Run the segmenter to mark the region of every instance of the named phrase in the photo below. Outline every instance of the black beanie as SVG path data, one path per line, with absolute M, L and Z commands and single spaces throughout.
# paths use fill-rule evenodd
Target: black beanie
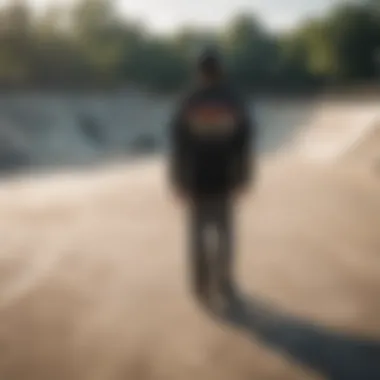
M 198 60 L 198 70 L 204 74 L 212 76 L 216 75 L 220 75 L 222 71 L 222 64 L 221 59 L 219 55 L 216 50 L 210 49 L 206 49 L 208 50 L 203 51 Z

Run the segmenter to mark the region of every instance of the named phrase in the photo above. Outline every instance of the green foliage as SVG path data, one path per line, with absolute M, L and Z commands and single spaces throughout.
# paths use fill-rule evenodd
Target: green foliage
M 80 87 L 136 84 L 162 91 L 172 91 L 185 84 L 191 75 L 195 57 L 204 46 L 209 44 L 218 45 L 223 53 L 231 78 L 248 91 L 258 89 L 309 88 L 326 83 L 347 83 L 360 80 L 371 80 L 380 74 L 380 0 L 368 0 L 358 4 L 341 5 L 335 8 L 324 18 L 307 20 L 291 33 L 270 33 L 260 21 L 252 15 L 240 15 L 234 18 L 221 30 L 201 30 L 186 26 L 174 36 L 160 38 L 149 33 L 143 25 L 121 17 L 113 0 L 82 0 L 71 9 L 54 6 L 38 17 L 34 15 L 23 0 L 16 0 L 0 9 L 0 86 L 51 86 L 58 87 L 73 86 Z
M 279 48 L 274 38 L 267 33 L 257 19 L 244 15 L 235 18 L 227 29 L 223 39 L 223 46 L 228 57 L 228 61 L 232 76 L 241 86 L 246 87 L 249 91 L 253 87 L 261 87 L 270 84 L 272 79 L 276 76 L 276 71 L 278 67 Z
M 336 63 L 336 70 L 335 75 L 340 79 L 346 80 L 353 79 L 369 79 L 373 77 L 376 71 L 375 54 L 376 49 L 380 46 L 380 25 L 370 10 L 363 7 L 351 5 L 339 8 L 328 18 L 327 23 L 328 32 L 331 43 L 335 48 L 335 54 L 334 59 Z

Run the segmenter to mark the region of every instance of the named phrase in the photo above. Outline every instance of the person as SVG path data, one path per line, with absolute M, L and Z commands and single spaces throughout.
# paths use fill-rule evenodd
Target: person
M 219 296 L 230 298 L 234 291 L 233 275 L 233 226 L 234 206 L 236 202 L 236 197 L 242 195 L 247 189 L 251 179 L 255 134 L 255 125 L 242 101 L 228 82 L 222 62 L 217 52 L 209 49 L 203 52 L 199 58 L 197 67 L 198 83 L 181 101 L 170 126 L 170 175 L 171 183 L 176 194 L 186 204 L 190 220 L 190 250 L 189 254 L 191 281 L 196 296 L 203 300 L 209 300 L 213 283 Z

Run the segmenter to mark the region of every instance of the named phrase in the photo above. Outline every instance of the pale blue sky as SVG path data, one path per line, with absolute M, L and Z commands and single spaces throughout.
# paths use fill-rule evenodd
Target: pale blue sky
M 270 27 L 277 28 L 289 28 L 302 18 L 314 15 L 323 14 L 328 8 L 337 3 L 342 2 L 342 0 L 136 0 L 119 0 L 123 9 L 131 14 L 137 15 L 149 21 L 155 29 L 159 29 L 170 30 L 183 24 L 212 25 L 219 25 L 229 20 L 233 14 L 239 13 L 243 11 L 254 12 L 266 22 Z
M 310 15 L 317 15 L 323 13 L 331 6 L 344 0 L 117 0 L 121 11 L 133 17 L 137 17 L 143 19 L 153 30 L 162 31 L 170 31 L 184 24 L 193 24 L 201 26 L 217 26 L 224 23 L 235 14 L 243 11 L 254 12 L 260 16 L 270 27 L 276 28 L 289 28 L 301 19 Z M 40 8 L 49 3 L 71 3 L 76 0 L 28 0 Z M 0 0 L 1 3 L 8 0 Z

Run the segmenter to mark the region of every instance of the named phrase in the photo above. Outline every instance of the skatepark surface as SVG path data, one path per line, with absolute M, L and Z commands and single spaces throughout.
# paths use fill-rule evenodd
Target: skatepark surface
M 243 380 L 332 379 L 347 380 L 380 379 L 380 237 L 378 233 L 380 222 L 380 181 L 376 170 L 372 132 L 376 126 L 377 108 L 373 106 L 363 117 L 341 119 L 342 111 L 339 107 L 325 112 L 332 117 L 329 130 L 325 116 L 309 128 L 312 138 L 301 137 L 292 148 L 262 159 L 258 166 L 257 180 L 248 194 L 239 202 L 237 216 L 238 237 L 236 275 L 240 295 L 227 315 L 214 315 L 200 306 L 190 293 L 186 265 L 186 214 L 169 192 L 164 159 L 160 158 L 96 168 L 4 180 L 0 186 L 0 240 L 0 380 Z M 310 155 L 333 140 L 337 142 L 327 155 Z M 342 132 L 333 133 L 334 127 L 347 126 Z M 305 140 L 315 142 L 314 147 L 305 148 Z

